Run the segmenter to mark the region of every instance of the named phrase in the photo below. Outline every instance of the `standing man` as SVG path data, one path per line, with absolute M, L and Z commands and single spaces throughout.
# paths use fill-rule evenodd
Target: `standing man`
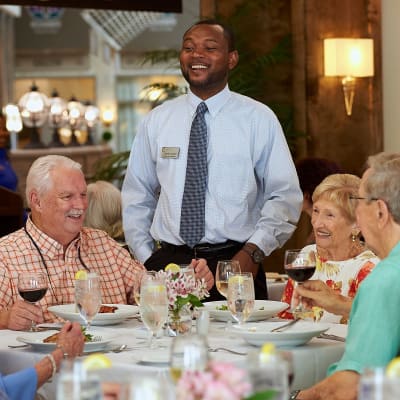
M 218 260 L 233 258 L 239 260 L 242 271 L 251 271 L 255 279 L 256 298 L 267 299 L 266 279 L 262 265 L 264 257 L 285 243 L 292 233 L 299 216 L 302 198 L 294 165 L 280 125 L 276 117 L 268 107 L 254 100 L 230 91 L 228 87 L 228 74 L 239 62 L 232 31 L 214 20 L 199 21 L 185 32 L 180 57 L 181 70 L 189 85 L 189 93 L 167 102 L 153 110 L 142 122 L 134 142 L 122 191 L 123 207 L 123 221 L 126 240 L 136 256 L 149 269 L 162 269 L 168 262 L 187 263 L 193 258 L 204 257 L 214 274 Z M 221 299 L 214 286 L 209 300 Z M 160 247 L 155 253 L 154 240 L 160 242 Z

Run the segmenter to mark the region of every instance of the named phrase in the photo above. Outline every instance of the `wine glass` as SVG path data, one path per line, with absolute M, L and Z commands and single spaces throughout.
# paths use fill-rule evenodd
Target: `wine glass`
M 142 271 L 140 275 L 138 280 L 135 283 L 133 288 L 134 296 L 135 303 L 139 306 L 140 306 L 140 292 L 141 284 L 142 280 L 147 279 L 155 279 L 156 275 L 156 271 L 150 271 L 144 270 L 146 271 Z
M 241 273 L 239 261 L 235 260 L 221 260 L 223 261 L 218 261 L 216 271 L 215 279 L 216 283 L 216 287 L 219 293 L 227 299 L 228 283 L 229 274 L 234 273 Z
M 193 371 L 204 371 L 209 360 L 208 347 L 204 336 L 198 335 L 188 335 L 186 336 L 176 336 L 173 341 L 171 348 L 170 359 L 170 373 L 172 378 L 175 383 L 179 380 L 183 372 L 188 370 Z
M 241 325 L 247 320 L 254 308 L 255 296 L 253 276 L 251 272 L 245 272 L 243 273 L 233 273 L 229 275 L 228 284 L 228 291 L 227 295 L 228 303 L 228 307 L 234 319 Z
M 286 250 L 285 254 L 284 267 L 285 271 L 289 277 L 295 281 L 296 286 L 301 284 L 305 281 L 311 278 L 315 271 L 316 267 L 316 261 L 314 252 L 305 252 L 301 250 L 297 249 L 295 250 Z M 292 307 L 291 311 L 295 317 L 305 311 L 300 299 L 299 304 L 294 308 Z
M 48 287 L 47 281 L 47 277 L 45 273 L 37 272 L 28 273 L 24 272 L 18 274 L 18 291 L 21 297 L 26 301 L 32 304 L 34 304 L 40 300 L 44 297 L 47 291 Z M 30 331 L 37 331 L 36 325 L 35 321 L 32 321 Z
M 82 319 L 84 320 L 88 331 L 92 322 L 92 321 L 97 314 L 100 308 L 101 304 L 101 291 L 100 278 L 97 274 L 93 273 L 88 273 L 86 279 L 79 279 L 75 280 L 75 303 Z
M 159 279 L 156 278 L 152 279 L 143 279 L 141 283 L 140 296 L 140 312 L 142 320 L 146 327 L 151 333 L 149 344 L 149 348 L 153 349 L 157 347 L 156 341 L 153 339 L 156 337 L 157 333 L 167 321 L 168 317 L 168 304 L 167 291 L 164 279 Z

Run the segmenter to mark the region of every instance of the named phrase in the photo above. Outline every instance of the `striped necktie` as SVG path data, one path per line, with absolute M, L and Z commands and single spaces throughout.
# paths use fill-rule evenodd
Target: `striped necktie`
M 201 240 L 205 232 L 205 195 L 207 183 L 207 128 L 204 115 L 207 110 L 206 104 L 202 101 L 197 108 L 195 117 L 192 123 L 188 149 L 186 173 L 185 183 L 181 209 L 180 234 L 185 243 L 192 248 Z

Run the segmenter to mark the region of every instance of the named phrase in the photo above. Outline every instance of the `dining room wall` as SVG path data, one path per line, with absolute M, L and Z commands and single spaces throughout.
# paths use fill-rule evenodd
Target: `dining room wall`
M 382 61 L 383 98 L 383 117 L 384 139 L 384 150 L 389 151 L 400 151 L 400 114 L 399 110 L 400 104 L 400 52 L 398 43 L 400 35 L 400 26 L 399 22 L 400 14 L 400 2 L 397 0 L 382 0 Z

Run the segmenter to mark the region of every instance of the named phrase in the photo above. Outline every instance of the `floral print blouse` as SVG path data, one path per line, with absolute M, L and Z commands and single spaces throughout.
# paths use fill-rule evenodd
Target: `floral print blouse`
M 310 279 L 315 280 L 320 280 L 324 282 L 331 288 L 338 291 L 344 296 L 354 298 L 360 284 L 380 260 L 371 250 L 366 250 L 355 257 L 347 260 L 339 261 L 334 261 L 323 259 L 318 255 L 316 245 L 314 244 L 305 247 L 303 250 L 313 252 L 317 255 L 316 270 Z M 294 285 L 294 281 L 289 279 L 284 290 L 281 301 L 290 304 L 292 299 Z M 324 310 L 321 321 L 328 322 L 333 322 L 340 323 L 342 317 L 328 312 Z M 288 311 L 283 311 L 277 315 L 281 318 L 293 319 L 293 315 Z

